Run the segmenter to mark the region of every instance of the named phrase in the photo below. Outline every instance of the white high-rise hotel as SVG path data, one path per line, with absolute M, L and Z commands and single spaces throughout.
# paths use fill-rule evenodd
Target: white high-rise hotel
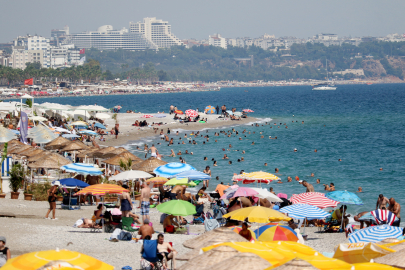
M 136 23 L 130 22 L 129 30 L 124 28 L 121 30 L 114 30 L 112 25 L 101 26 L 97 31 L 86 31 L 81 33 L 68 35 L 66 40 L 64 42 L 73 44 L 80 49 L 85 48 L 95 48 L 100 50 L 113 49 L 136 50 L 167 48 L 176 45 L 183 45 L 183 43 L 171 33 L 171 25 L 169 25 L 167 21 L 157 20 L 154 18 L 144 18 L 143 22 L 138 22 Z

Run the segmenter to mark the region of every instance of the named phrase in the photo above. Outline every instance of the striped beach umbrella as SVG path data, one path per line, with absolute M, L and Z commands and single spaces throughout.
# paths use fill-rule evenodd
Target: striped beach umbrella
M 305 219 L 305 218 L 309 220 L 314 219 L 322 219 L 327 217 L 331 215 L 331 214 L 315 206 L 306 204 L 295 204 L 293 205 L 287 206 L 280 209 L 280 212 L 289 214 L 288 215 L 288 216 L 296 219 Z
M 149 114 L 146 114 L 141 117 L 143 118 L 152 118 L 153 116 Z
M 194 170 L 189 170 L 191 171 L 185 171 L 180 173 L 176 175 L 176 178 L 180 179 L 181 178 L 187 178 L 190 180 L 210 180 L 211 178 L 212 177 L 202 172 Z
M 76 193 L 76 195 L 86 195 L 103 196 L 106 194 L 121 194 L 125 191 L 129 191 L 120 186 L 111 184 L 95 184 L 97 185 L 92 185 L 87 187 Z
M 190 117 L 196 117 L 198 116 L 198 112 L 194 110 L 190 109 L 189 109 L 185 111 L 185 114 Z
M 387 210 L 378 209 L 378 210 L 371 211 L 371 214 L 375 219 L 378 225 L 385 224 L 392 225 L 394 222 L 396 218 L 396 215 L 391 212 Z
M 381 241 L 387 238 L 397 238 L 401 236 L 402 236 L 402 228 L 393 226 L 386 225 L 383 225 L 379 226 L 374 226 L 365 228 L 350 234 L 349 238 L 349 242 L 351 243 L 364 242 L 371 242 L 373 243 Z
M 154 173 L 158 176 L 166 177 L 170 178 L 173 177 L 178 174 L 185 171 L 196 170 L 195 168 L 188 164 L 173 162 L 174 163 L 170 163 L 160 166 L 153 170 Z
M 174 113 L 176 114 L 180 114 L 180 115 L 184 114 L 183 111 L 179 110 L 175 110 Z
M 102 175 L 103 173 L 100 169 L 96 168 L 92 165 L 91 164 L 77 163 L 72 163 L 74 164 L 69 164 L 61 167 L 61 168 L 59 169 L 64 170 L 67 172 L 71 172 L 86 175 Z
M 249 109 L 244 109 L 243 112 L 249 112 L 247 113 L 251 112 L 255 112 L 253 110 Z
M 209 107 L 208 105 L 205 109 L 205 113 L 208 114 L 215 114 L 216 112 L 216 110 L 214 106 L 209 105 Z
M 321 208 L 331 207 L 335 207 L 337 206 L 339 202 L 330 199 L 326 197 L 323 193 L 315 192 L 306 192 L 308 193 L 294 194 L 290 199 L 290 201 L 294 204 L 307 204 L 315 206 Z
M 256 239 L 260 241 L 290 241 L 297 242 L 298 240 L 297 233 L 289 227 L 277 224 L 275 225 L 265 225 L 260 227 L 254 231 L 256 236 Z
M 333 191 L 326 194 L 324 195 L 328 198 L 341 203 L 348 204 L 362 205 L 363 203 L 361 199 L 354 193 L 346 191 Z

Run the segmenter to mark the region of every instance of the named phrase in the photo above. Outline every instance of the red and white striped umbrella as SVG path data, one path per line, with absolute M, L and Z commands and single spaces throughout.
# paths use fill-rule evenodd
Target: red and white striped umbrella
M 245 109 L 242 111 L 247 112 L 255 112 L 253 110 L 249 109 Z
M 141 117 L 143 118 L 151 118 L 154 116 L 146 114 Z
M 186 110 L 185 113 L 187 116 L 192 117 L 197 117 L 198 115 L 198 114 L 195 110 L 189 109 L 190 110 Z
M 294 204 L 307 204 L 319 207 L 319 208 L 334 207 L 335 207 L 340 203 L 338 202 L 330 199 L 326 197 L 325 198 L 325 194 L 317 192 L 307 192 L 309 193 L 294 194 L 290 199 L 290 201 Z

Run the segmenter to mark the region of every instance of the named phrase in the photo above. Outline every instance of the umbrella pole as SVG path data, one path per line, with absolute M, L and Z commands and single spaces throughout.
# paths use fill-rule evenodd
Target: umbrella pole
M 69 195 L 69 209 L 70 211 L 71 201 L 71 189 L 69 192 L 70 197 Z
M 307 221 L 307 219 L 305 216 L 304 225 L 304 229 L 303 234 L 305 234 L 306 225 Z

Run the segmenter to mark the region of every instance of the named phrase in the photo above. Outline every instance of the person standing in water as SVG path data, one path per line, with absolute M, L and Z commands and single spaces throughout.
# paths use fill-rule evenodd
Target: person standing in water
M 207 167 L 203 170 L 203 174 L 204 173 L 208 175 L 211 176 L 211 171 L 209 166 L 205 166 Z M 203 180 L 203 187 L 208 187 L 209 185 L 209 180 Z

